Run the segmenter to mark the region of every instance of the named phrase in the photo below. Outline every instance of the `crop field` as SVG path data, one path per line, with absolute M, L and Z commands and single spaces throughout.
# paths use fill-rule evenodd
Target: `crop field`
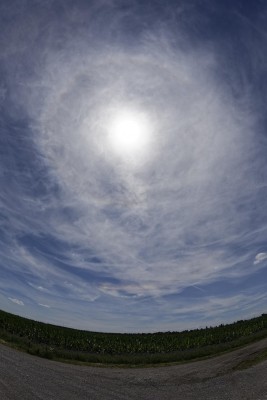
M 70 360 L 78 362 L 134 365 L 179 362 L 217 354 L 244 345 L 262 338 L 267 337 L 267 314 L 248 320 L 244 320 L 231 324 L 179 332 L 165 332 L 138 334 L 103 333 L 79 330 L 42 323 L 17 316 L 0 310 L 0 338 L 4 342 L 29 353 L 52 359 Z

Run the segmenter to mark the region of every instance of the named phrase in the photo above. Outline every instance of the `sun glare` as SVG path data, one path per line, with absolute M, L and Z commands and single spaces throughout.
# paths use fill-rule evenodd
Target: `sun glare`
M 150 138 L 150 134 L 151 128 L 147 116 L 143 113 L 134 111 L 130 111 L 120 111 L 115 114 L 111 119 L 108 129 L 108 139 L 113 151 L 118 155 L 124 157 L 129 157 L 133 156 L 136 157 L 145 150 L 149 142 Z

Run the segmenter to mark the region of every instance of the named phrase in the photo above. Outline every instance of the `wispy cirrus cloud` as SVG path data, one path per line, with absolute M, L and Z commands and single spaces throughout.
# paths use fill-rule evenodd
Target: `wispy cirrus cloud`
M 267 259 L 267 253 L 259 253 L 255 256 L 254 265 L 256 265 L 262 262 Z
M 39 306 L 47 308 L 50 308 L 50 306 L 46 304 L 38 303 Z
M 66 0 L 63 14 L 57 13 L 54 0 L 32 9 L 29 1 L 25 2 L 25 12 L 20 12 L 19 1 L 10 6 L 0 6 L 0 15 L 13 16 L 2 20 L 3 39 L 1 46 L 0 66 L 5 72 L 0 83 L 1 112 L 1 162 L 0 291 L 4 296 L 22 299 L 28 309 L 28 315 L 56 321 L 61 314 L 63 323 L 103 330 L 131 330 L 181 327 L 175 318 L 181 318 L 185 326 L 198 326 L 205 318 L 216 321 L 216 308 L 222 320 L 232 319 L 231 307 L 243 315 L 248 310 L 244 292 L 253 298 L 254 311 L 262 309 L 267 299 L 258 295 L 258 283 L 266 280 L 266 253 L 257 253 L 264 246 L 267 230 L 265 206 L 266 187 L 265 88 L 261 81 L 267 63 L 262 54 L 266 44 L 265 5 L 259 14 L 255 11 L 242 19 L 233 4 L 230 12 L 223 4 L 212 5 L 212 19 L 209 7 L 198 8 L 196 2 L 181 2 L 180 7 L 162 3 L 157 7 L 133 1 L 121 9 L 119 1 L 99 3 Z M 107 138 L 112 117 L 125 110 L 142 110 L 151 124 L 151 139 L 145 157 L 137 157 L 130 161 L 113 151 Z M 227 33 L 212 21 L 221 21 L 222 15 L 229 23 Z M 19 8 L 14 17 L 14 4 Z M 248 281 L 252 286 L 248 293 Z
M 23 301 L 15 298 L 9 298 L 11 297 L 7 298 L 14 303 L 21 306 L 25 306 L 24 305 Z

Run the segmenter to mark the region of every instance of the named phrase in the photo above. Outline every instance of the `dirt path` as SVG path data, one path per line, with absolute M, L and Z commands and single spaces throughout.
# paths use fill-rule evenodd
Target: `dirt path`
M 64 364 L 34 357 L 0 345 L 0 400 L 35 400 L 39 399 L 46 400 L 52 399 L 63 400 L 85 399 L 136 400 L 172 400 L 176 399 L 187 400 L 218 400 L 222 399 L 237 400 L 267 400 L 267 361 L 245 370 L 232 370 L 243 361 L 252 358 L 267 347 L 267 338 L 239 350 L 211 359 L 176 366 L 138 369 L 132 369 L 85 367 Z

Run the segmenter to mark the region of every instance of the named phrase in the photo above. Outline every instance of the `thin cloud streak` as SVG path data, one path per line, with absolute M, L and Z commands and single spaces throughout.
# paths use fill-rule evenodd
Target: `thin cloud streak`
M 23 300 L 22 302 L 21 300 L 14 298 L 9 298 L 11 297 L 7 298 L 14 303 L 20 306 L 24 306 Z
M 254 265 L 256 265 L 262 262 L 267 259 L 267 253 L 259 253 L 255 256 Z

